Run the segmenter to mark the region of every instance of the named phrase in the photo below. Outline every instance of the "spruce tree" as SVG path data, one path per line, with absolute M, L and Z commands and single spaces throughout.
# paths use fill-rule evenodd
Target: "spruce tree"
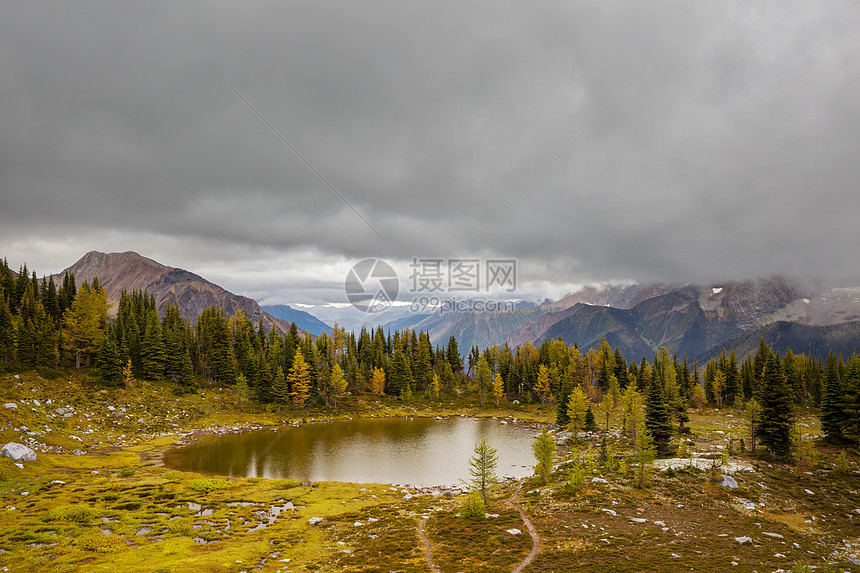
M 854 354 L 849 361 L 845 381 L 845 393 L 842 402 L 842 407 L 844 415 L 844 421 L 843 432 L 846 436 L 856 440 L 860 439 L 860 355 Z
M 824 370 L 823 387 L 820 404 L 820 417 L 821 427 L 829 442 L 840 442 L 843 438 L 843 426 L 845 422 L 845 414 L 843 406 L 845 391 L 844 385 L 839 373 L 835 356 L 831 351 L 828 356 Z
M 773 457 L 780 459 L 789 459 L 791 451 L 791 431 L 794 421 L 791 391 L 786 382 L 778 354 L 768 354 L 760 379 L 758 400 L 761 410 L 757 431 L 762 445 L 766 447 Z
M 142 375 L 144 379 L 155 380 L 161 380 L 164 376 L 167 355 L 158 320 L 156 311 L 152 310 L 149 315 L 141 347 Z
M 288 404 L 290 400 L 290 389 L 288 384 L 282 367 L 278 366 L 276 369 L 272 382 L 271 393 L 272 400 L 278 405 L 280 411 L 281 405 Z
M 446 356 L 447 360 L 451 366 L 452 370 L 455 374 L 462 369 L 462 358 L 460 355 L 459 348 L 455 336 L 451 335 L 449 339 L 446 351 Z
M 645 402 L 645 410 L 646 414 L 645 425 L 654 441 L 658 455 L 664 456 L 672 452 L 671 438 L 673 431 L 669 410 L 664 395 L 663 385 L 655 369 L 649 384 Z
M 109 335 L 103 337 L 99 352 L 97 364 L 101 379 L 106 383 L 112 385 L 117 385 L 121 383 L 122 379 L 122 364 L 118 349 L 113 336 Z
M 16 335 L 14 322 L 6 301 L 4 297 L 0 296 L 0 361 L 5 362 L 10 362 L 14 360 L 16 347 Z

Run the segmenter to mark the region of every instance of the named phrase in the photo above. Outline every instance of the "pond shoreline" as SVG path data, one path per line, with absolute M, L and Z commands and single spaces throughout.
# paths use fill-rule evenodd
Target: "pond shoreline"
M 467 476 L 451 468 L 465 465 L 472 453 L 475 429 L 455 425 L 454 432 L 467 433 L 459 438 L 450 435 L 451 430 L 440 430 L 430 422 L 472 421 L 484 423 L 481 434 L 488 431 L 495 434 L 503 453 L 498 479 L 503 482 L 517 481 L 528 476 L 532 465 L 530 450 L 532 436 L 547 426 L 531 420 L 521 420 L 513 416 L 437 415 L 403 415 L 377 415 L 297 420 L 281 424 L 264 423 L 251 420 L 239 424 L 215 425 L 180 433 L 171 445 L 160 448 L 156 454 L 159 462 L 169 468 L 231 478 L 296 479 L 308 483 L 335 482 L 395 486 L 412 492 L 439 495 L 461 493 Z M 326 451 L 345 440 L 359 440 L 363 452 L 375 452 L 377 458 L 403 439 L 419 439 L 426 456 L 410 454 L 404 464 L 384 471 L 389 476 L 381 479 L 366 479 L 383 467 L 379 460 L 372 462 L 373 454 L 366 460 L 364 455 L 346 454 L 358 465 L 352 478 L 345 477 L 347 462 L 340 454 L 310 454 L 302 446 L 300 458 L 289 458 L 299 465 L 283 467 L 283 455 L 268 449 L 286 434 L 287 430 L 332 424 L 408 421 L 424 421 L 420 430 L 398 424 L 385 431 L 377 425 L 355 427 L 341 437 L 324 430 L 294 440 L 310 440 L 310 449 L 321 447 Z M 265 437 L 251 438 L 251 442 L 229 441 L 223 447 L 237 447 L 247 458 L 235 459 L 236 466 L 204 451 L 187 452 L 185 460 L 166 460 L 168 453 L 198 446 L 218 449 L 216 445 L 207 441 L 256 432 L 276 432 L 269 443 Z M 427 475 L 451 473 L 461 474 L 455 478 L 421 483 L 422 477 L 402 478 L 417 471 L 422 464 L 426 464 Z M 456 454 L 440 456 L 440 432 L 444 433 L 445 446 L 452 445 Z M 306 474 L 312 466 L 329 475 L 320 479 Z M 237 473 L 236 467 L 243 468 L 246 462 L 251 469 L 251 464 L 259 464 L 256 471 L 248 469 Z M 528 437 L 502 429 L 507 426 L 511 429 L 529 433 Z M 274 471 L 271 466 L 273 454 L 278 461 Z M 252 454 L 245 453 L 249 447 L 257 449 Z M 387 434 L 389 439 L 374 440 Z M 494 420 L 498 425 L 485 425 Z M 403 459 L 396 454 L 390 459 Z M 267 475 L 255 475 L 263 470 Z M 327 469 L 318 469 L 319 463 Z M 431 446 L 423 443 L 429 439 Z M 273 475 L 273 471 L 285 473 Z

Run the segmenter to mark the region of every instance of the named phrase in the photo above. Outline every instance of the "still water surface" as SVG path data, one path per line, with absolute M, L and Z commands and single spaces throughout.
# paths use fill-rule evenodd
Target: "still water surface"
M 374 418 L 308 424 L 271 431 L 267 430 L 207 438 L 191 446 L 168 451 L 164 458 L 166 464 L 176 469 L 232 476 L 287 478 L 305 481 L 334 481 L 423 485 L 453 485 L 469 478 L 468 461 L 473 456 L 475 443 L 483 436 L 498 452 L 498 476 L 523 477 L 532 474 L 534 461 L 531 450 L 536 428 L 515 424 L 503 425 L 499 420 L 462 418 L 439 420 L 425 418 L 403 419 L 382 419 Z

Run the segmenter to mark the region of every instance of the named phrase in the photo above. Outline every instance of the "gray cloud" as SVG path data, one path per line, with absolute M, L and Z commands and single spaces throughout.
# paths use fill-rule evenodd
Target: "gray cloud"
M 158 260 L 199 272 L 235 290 L 278 301 L 321 300 L 338 295 L 337 273 L 361 256 L 407 261 L 414 256 L 517 256 L 531 284 L 616 280 L 710 281 L 788 271 L 856 280 L 860 239 L 858 177 L 860 10 L 854 3 L 694 3 L 440 2 L 419 6 L 393 1 L 354 3 L 150 3 L 134 6 L 88 3 L 19 3 L 6 10 L 0 24 L 0 238 L 3 255 L 49 273 L 68 265 L 87 250 L 135 250 Z M 471 249 L 470 241 L 633 79 L 637 84 Z M 228 79 L 393 246 L 385 246 L 221 81 Z

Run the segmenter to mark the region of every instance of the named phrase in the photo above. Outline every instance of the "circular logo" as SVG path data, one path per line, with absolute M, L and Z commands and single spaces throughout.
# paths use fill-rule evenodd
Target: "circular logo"
M 399 290 L 399 280 L 393 268 L 385 261 L 375 258 L 369 258 L 357 262 L 348 272 L 344 285 L 345 294 L 350 303 L 359 310 L 369 313 L 379 312 L 388 308 L 397 297 Z

